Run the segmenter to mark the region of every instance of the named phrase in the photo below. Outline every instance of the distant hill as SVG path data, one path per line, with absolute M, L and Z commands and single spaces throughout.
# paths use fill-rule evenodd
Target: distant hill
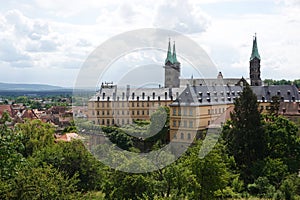
M 0 91 L 47 91 L 60 90 L 67 89 L 62 87 L 49 85 L 43 84 L 25 84 L 7 83 L 0 83 Z

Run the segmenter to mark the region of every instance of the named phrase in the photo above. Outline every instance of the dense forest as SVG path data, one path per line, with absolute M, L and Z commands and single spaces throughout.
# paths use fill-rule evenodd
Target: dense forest
M 245 87 L 240 97 L 235 102 L 235 109 L 231 114 L 231 118 L 223 127 L 221 136 L 212 150 L 203 158 L 199 158 L 199 151 L 204 141 L 198 139 L 178 160 L 162 169 L 147 173 L 127 173 L 110 168 L 99 161 L 87 150 L 81 140 L 73 140 L 69 142 L 55 141 L 54 134 L 54 127 L 38 120 L 34 120 L 8 127 L 9 116 L 5 113 L 0 120 L 0 199 L 241 199 L 261 198 L 270 199 L 300 199 L 300 179 L 298 175 L 300 166 L 300 142 L 299 131 L 296 125 L 282 116 L 278 116 L 274 110 L 268 114 L 261 114 L 258 109 L 257 99 L 249 87 Z M 133 127 L 100 127 L 115 144 L 129 151 L 139 151 L 134 145 L 133 139 L 126 135 L 125 129 L 143 131 L 147 134 L 156 127 L 155 122 L 164 111 L 163 107 L 151 117 L 151 122 L 139 122 Z M 158 141 L 150 148 L 161 148 L 164 144 L 163 135 L 166 130 L 162 130 L 157 138 L 152 138 L 152 142 Z M 148 164 L 129 159 L 122 167 L 138 165 L 142 166 Z M 110 151 L 112 147 L 99 145 L 99 149 Z M 166 160 L 172 155 L 164 155 Z

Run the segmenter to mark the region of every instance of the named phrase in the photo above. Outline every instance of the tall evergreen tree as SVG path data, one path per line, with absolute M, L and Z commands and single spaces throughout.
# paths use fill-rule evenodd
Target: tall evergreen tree
M 230 126 L 225 126 L 224 131 L 224 136 L 227 143 L 229 152 L 234 156 L 236 162 L 238 167 L 240 168 L 242 177 L 246 183 L 253 180 L 254 177 L 251 177 L 251 169 L 256 162 L 263 159 L 266 145 L 265 135 L 262 126 L 261 121 L 261 117 L 258 108 L 257 98 L 249 86 L 245 86 L 243 91 L 239 98 L 234 103 L 235 107 L 233 112 L 231 114 L 231 118 L 232 120 Z

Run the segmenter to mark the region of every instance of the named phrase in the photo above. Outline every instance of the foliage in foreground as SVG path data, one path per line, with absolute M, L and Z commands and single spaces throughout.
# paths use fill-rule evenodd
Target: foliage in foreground
M 223 136 L 210 152 L 203 158 L 199 158 L 199 151 L 202 145 L 202 141 L 197 141 L 180 159 L 164 168 L 152 172 L 141 174 L 132 174 L 112 169 L 102 164 L 88 152 L 81 141 L 77 140 L 69 142 L 55 142 L 53 136 L 53 128 L 49 125 L 36 120 L 17 125 L 13 130 L 7 126 L 8 115 L 4 115 L 0 121 L 0 199 L 225 199 L 230 198 L 237 199 L 244 198 L 299 199 L 300 189 L 300 179 L 297 175 L 300 162 L 300 142 L 297 127 L 290 121 L 280 116 L 272 115 L 261 116 L 257 111 L 256 104 L 250 90 L 243 93 L 246 99 L 241 98 L 237 103 L 237 107 L 231 121 L 224 126 Z M 132 127 L 124 130 L 114 127 L 103 127 L 119 145 L 134 152 L 138 150 L 132 150 L 133 144 L 130 138 L 124 137 L 120 132 L 139 130 Z M 114 158 L 116 162 L 123 159 L 119 169 L 127 169 L 133 167 L 143 167 L 147 169 L 149 163 L 127 158 L 126 154 Z M 140 130 L 145 131 L 156 131 L 157 127 L 153 124 L 139 122 Z M 97 150 L 101 151 L 112 151 L 111 147 L 99 146 Z M 165 153 L 163 159 L 166 160 L 174 158 L 172 154 Z M 163 110 L 157 116 L 164 115 Z

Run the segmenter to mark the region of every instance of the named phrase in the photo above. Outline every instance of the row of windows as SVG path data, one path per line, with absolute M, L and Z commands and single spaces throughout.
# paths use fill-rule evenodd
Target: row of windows
M 213 109 L 208 109 L 208 114 L 221 114 L 225 112 L 225 108 L 217 108 Z
M 173 116 L 179 116 L 183 115 L 186 116 L 190 115 L 188 116 L 193 116 L 194 110 L 193 108 L 186 108 L 182 107 L 184 108 L 180 108 L 176 109 L 178 108 L 173 108 Z
M 112 114 L 113 115 L 129 115 L 130 113 L 130 111 L 129 110 L 125 111 L 127 110 L 120 110 L 109 112 L 112 110 L 105 110 L 99 111 L 100 110 L 96 111 L 97 116 L 100 116 L 101 113 L 103 117 L 105 115 L 110 115 L 111 112 Z M 132 110 L 131 113 L 133 115 L 147 115 L 148 117 L 149 113 L 149 110 Z M 95 115 L 95 111 L 93 109 L 92 113 L 93 117 Z
M 98 119 L 97 121 L 93 121 L 93 124 L 104 125 L 108 126 L 119 125 L 123 125 L 132 123 L 132 120 L 128 118 L 129 119 Z M 143 120 L 141 119 L 134 119 L 137 120 Z
M 125 123 L 128 124 L 130 123 L 130 119 L 115 119 L 117 120 L 113 119 L 101 119 L 103 120 L 98 119 L 97 124 L 100 125 L 124 125 Z M 93 121 L 94 124 L 96 124 L 96 121 Z
M 191 140 L 191 133 L 183 134 L 185 133 L 180 133 L 180 138 L 181 140 L 188 139 L 186 140 Z M 174 137 L 174 139 L 178 139 L 177 134 L 175 134 Z
M 133 107 L 146 107 L 158 105 L 159 106 L 163 105 L 167 106 L 169 104 L 166 102 L 130 102 L 132 103 L 126 102 L 111 102 L 107 101 L 109 102 L 94 102 L 92 103 L 92 107 L 94 107 L 94 103 L 95 103 L 97 108 L 100 108 L 100 105 L 102 108 L 109 107 L 120 107 L 124 108 L 125 107 L 129 107 L 130 104 L 132 108 Z
M 177 122 L 177 120 L 173 120 L 173 127 L 177 127 L 178 125 L 178 127 L 183 126 L 185 128 L 190 127 L 188 128 L 193 128 L 194 126 L 194 122 L 192 120 L 188 121 L 184 120 L 183 123 L 182 125 L 182 123 L 179 119 Z
M 232 96 L 239 95 L 242 93 L 239 91 L 234 92 L 236 91 L 220 91 L 219 93 L 221 96 L 225 96 L 226 93 L 228 95 L 226 96 L 234 95 Z M 218 94 L 218 92 L 216 91 L 208 91 L 206 92 L 207 96 L 213 96 L 210 94 L 214 94 L 214 96 L 217 96 Z M 203 94 L 203 92 L 198 92 L 199 97 L 205 96 Z

